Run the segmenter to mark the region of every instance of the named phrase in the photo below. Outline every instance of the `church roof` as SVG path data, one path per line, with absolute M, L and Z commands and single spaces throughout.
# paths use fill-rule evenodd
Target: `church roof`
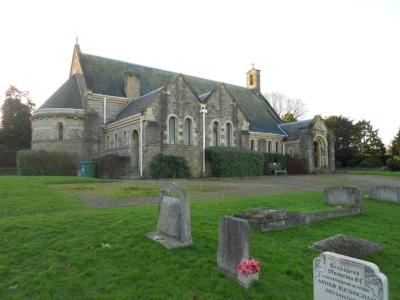
M 73 75 L 52 95 L 41 105 L 39 109 L 56 108 L 63 108 L 82 109 L 84 108 L 82 98 L 79 89 L 76 75 Z
M 286 132 L 288 136 L 286 139 L 288 141 L 298 140 L 299 138 L 299 129 L 301 128 L 305 128 L 311 125 L 312 125 L 314 119 L 308 119 L 310 120 L 305 120 L 293 122 L 285 123 L 279 125 L 280 128 Z
M 130 72 L 139 76 L 141 85 L 140 84 L 141 95 L 146 95 L 153 91 L 157 90 L 161 87 L 167 85 L 175 79 L 178 73 L 158 69 L 87 54 L 80 52 L 80 61 L 87 87 L 95 93 L 114 96 L 125 97 L 124 86 L 125 73 Z M 250 131 L 271 133 L 282 135 L 286 135 L 277 125 L 283 122 L 269 104 L 265 98 L 254 90 L 230 84 L 226 84 L 227 88 L 235 98 L 250 124 Z M 205 102 L 208 97 L 210 92 L 222 83 L 215 81 L 187 75 L 183 75 L 185 79 L 195 93 Z M 123 115 L 129 116 L 129 112 L 137 112 L 138 107 L 130 103 L 130 109 L 127 108 L 122 111 L 120 117 Z M 146 100 L 141 100 L 142 105 L 147 105 Z

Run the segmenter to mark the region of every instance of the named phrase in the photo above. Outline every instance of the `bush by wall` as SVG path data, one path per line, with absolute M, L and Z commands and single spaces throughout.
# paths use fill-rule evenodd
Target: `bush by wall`
M 358 164 L 359 167 L 366 168 L 378 168 L 383 166 L 383 163 L 382 158 L 378 158 L 378 157 L 371 156 L 364 159 Z
M 396 159 L 394 158 L 392 159 L 388 159 L 387 162 L 387 166 L 389 170 L 394 171 L 400 171 L 400 159 Z
M 65 176 L 75 176 L 77 173 L 77 157 L 69 153 L 65 152 L 53 152 L 41 151 L 21 150 L 17 152 L 17 174 L 30 176 L 37 175 L 43 175 L 54 176 L 58 175 Z
M 271 170 L 269 168 L 269 164 L 272 163 L 280 163 L 282 169 L 287 169 L 288 166 L 287 161 L 287 156 L 282 154 L 276 153 L 263 153 L 264 157 L 264 174 L 269 175 L 271 174 Z
M 289 156 L 285 156 L 287 157 L 287 166 L 288 164 L 287 170 L 288 174 L 292 175 L 301 174 L 308 174 L 307 168 L 306 167 L 306 163 L 305 161 L 294 157 Z
M 129 170 L 130 164 L 130 157 L 123 157 L 118 155 L 112 154 L 108 154 L 97 160 L 96 173 L 96 177 L 102 178 L 113 179 L 119 179 L 121 176 L 126 175 Z
M 190 169 L 186 161 L 183 157 L 170 155 L 164 155 L 160 153 L 155 156 L 152 161 L 150 165 L 150 169 L 151 177 L 156 178 L 186 178 L 190 176 Z
M 213 176 L 220 177 L 229 177 L 252 176 L 259 176 L 264 174 L 264 162 L 265 161 L 263 153 L 243 149 L 233 148 L 211 147 L 206 150 L 207 159 L 211 162 Z
M 17 151 L 8 151 L 4 150 L 3 152 L 0 148 L 0 167 L 15 167 L 16 165 L 16 155 Z

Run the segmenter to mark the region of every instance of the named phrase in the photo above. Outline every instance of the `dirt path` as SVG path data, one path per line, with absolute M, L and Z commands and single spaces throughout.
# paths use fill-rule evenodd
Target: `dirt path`
M 288 176 L 266 176 L 253 178 L 205 179 L 179 180 L 175 180 L 180 186 L 189 190 L 189 195 L 191 200 L 213 199 L 222 199 L 228 197 L 233 197 L 249 195 L 267 195 L 288 192 L 321 191 L 327 186 L 336 185 L 348 185 L 360 188 L 363 193 L 368 193 L 372 187 L 377 185 L 400 186 L 400 178 L 383 176 L 335 174 L 333 175 L 310 175 Z M 78 193 L 74 192 L 69 192 L 77 197 L 87 205 L 91 207 L 114 207 L 131 205 L 154 204 L 158 203 L 158 197 L 143 197 L 119 199 L 110 199 L 110 197 L 95 195 L 83 192 Z M 115 188 L 119 185 L 143 187 L 161 187 L 172 180 L 125 180 L 102 184 L 110 188 Z

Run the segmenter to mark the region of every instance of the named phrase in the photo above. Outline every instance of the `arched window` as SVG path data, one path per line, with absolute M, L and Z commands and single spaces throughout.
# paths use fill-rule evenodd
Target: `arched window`
M 252 73 L 249 78 L 250 87 L 251 86 L 252 86 L 254 82 L 254 78 Z
M 226 126 L 226 145 L 227 147 L 231 147 L 233 146 L 232 139 L 233 139 L 232 132 L 232 125 L 231 123 L 227 123 Z
M 184 144 L 187 145 L 192 145 L 192 120 L 190 118 L 186 118 L 184 124 Z
M 270 141 L 268 141 L 268 151 L 267 149 L 268 153 L 272 153 L 272 142 Z
M 58 140 L 63 140 L 64 131 L 63 124 L 64 123 L 59 122 L 57 125 L 57 132 Z
M 213 124 L 213 146 L 219 146 L 220 144 L 220 137 L 219 128 L 219 124 L 216 120 Z
M 292 150 L 290 147 L 289 152 L 290 157 L 293 157 L 293 148 Z
M 250 146 L 251 150 L 253 150 L 254 152 L 255 148 L 255 141 L 253 140 L 250 141 Z
M 108 149 L 111 149 L 110 137 L 108 134 L 107 139 L 107 145 Z
M 275 152 L 278 153 L 279 153 L 279 141 L 276 141 L 275 146 Z
M 173 116 L 171 116 L 169 120 L 169 126 L 168 130 L 169 138 L 169 143 L 172 144 L 176 144 L 177 142 L 177 119 Z
M 114 148 L 117 148 L 118 144 L 118 136 L 116 132 L 114 135 Z
M 128 145 L 127 137 L 127 133 L 128 132 L 124 131 L 124 141 L 125 145 Z

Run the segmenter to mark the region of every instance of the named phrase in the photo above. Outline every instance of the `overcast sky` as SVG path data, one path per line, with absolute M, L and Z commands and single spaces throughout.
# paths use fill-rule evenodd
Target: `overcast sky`
M 324 116 L 341 114 L 356 121 L 362 119 L 371 120 L 374 127 L 378 129 L 384 142 L 388 144 L 400 126 L 400 0 L 354 1 L 350 0 L 236 1 L 207 0 L 195 1 L 154 1 L 150 0 L 132 1 L 39 1 L 1 0 L 0 5 L 0 36 L 1 44 L 0 67 L 0 91 L 2 95 L 11 83 L 23 90 L 29 91 L 34 102 L 39 106 L 68 78 L 75 37 L 79 36 L 80 49 L 84 52 L 239 85 L 245 85 L 245 74 L 251 67 L 252 62 L 261 72 L 261 89 L 263 93 L 279 92 L 293 98 L 300 98 L 307 104 L 309 118 L 317 114 Z

